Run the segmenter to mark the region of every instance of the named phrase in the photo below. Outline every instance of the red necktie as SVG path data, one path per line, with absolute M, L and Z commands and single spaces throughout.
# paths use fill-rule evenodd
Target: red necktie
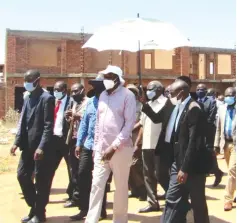
M 57 114 L 59 110 L 61 102 L 61 100 L 58 100 L 56 103 L 56 105 L 54 111 L 54 124 L 56 122 Z

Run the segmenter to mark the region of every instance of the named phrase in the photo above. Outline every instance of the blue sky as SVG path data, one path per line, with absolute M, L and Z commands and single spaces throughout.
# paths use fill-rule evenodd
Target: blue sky
M 206 46 L 230 48 L 234 48 L 236 36 L 236 11 L 235 0 L 229 0 L 225 1 L 221 0 L 149 0 L 120 0 L 116 1 L 108 0 L 42 0 L 38 1 L 22 0 L 2 0 L 0 8 L 0 63 L 3 63 L 5 59 L 5 32 L 6 28 L 28 30 L 38 30 L 68 32 L 80 32 L 83 25 L 85 32 L 92 32 L 98 27 L 127 18 L 135 17 L 139 11 L 141 17 L 153 18 L 173 23 L 179 29 L 190 39 L 193 45 L 198 46 Z

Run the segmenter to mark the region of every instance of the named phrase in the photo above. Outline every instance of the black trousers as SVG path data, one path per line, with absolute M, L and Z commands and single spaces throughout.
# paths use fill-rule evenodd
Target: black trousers
M 39 217 L 43 217 L 45 214 L 45 208 L 48 203 L 51 186 L 51 179 L 54 169 L 53 163 L 54 157 L 53 153 L 45 152 L 42 160 L 34 161 L 34 152 L 29 149 L 24 149 L 21 155 L 19 162 L 17 173 L 17 177 L 24 196 L 26 202 L 28 206 L 32 208 L 34 214 Z M 32 178 L 32 173 L 35 173 L 35 184 L 33 183 Z
M 218 175 L 219 174 L 221 170 L 219 168 L 216 155 L 214 151 L 214 149 L 210 151 L 213 155 L 212 156 L 212 167 L 210 173 L 216 175 Z
M 129 181 L 129 185 L 132 195 L 139 197 L 146 197 L 146 190 L 143 173 L 143 169 L 142 154 L 141 148 L 139 149 L 138 149 L 134 155 L 133 160 L 133 162 L 130 169 Z
M 163 151 L 158 157 L 158 163 L 157 176 L 158 182 L 162 187 L 165 192 L 165 194 L 168 190 L 170 177 L 170 170 L 172 163 L 173 155 L 172 149 L 170 143 L 166 143 L 165 142 Z
M 79 158 L 78 160 L 75 156 L 76 140 L 77 139 L 72 139 L 69 144 L 69 161 L 70 179 L 69 184 L 67 190 L 68 196 L 69 194 L 69 199 L 73 199 L 73 193 L 77 193 L 77 177 L 79 165 Z
M 72 196 L 72 192 L 70 189 L 72 182 L 70 171 L 69 162 L 69 147 L 65 142 L 65 137 L 53 136 L 53 145 L 52 143 L 53 148 L 52 148 L 55 154 L 54 165 L 54 173 L 52 177 L 52 181 L 54 176 L 54 175 L 63 157 L 65 161 L 67 166 L 68 176 L 69 181 L 67 191 L 69 198 Z
M 186 223 L 186 216 L 189 209 L 189 205 L 188 200 L 190 194 L 191 201 L 191 205 L 193 210 L 195 223 L 209 223 L 208 211 L 206 202 L 205 191 L 205 186 L 206 178 L 205 174 L 189 175 L 186 184 L 179 184 L 177 181 L 177 176 L 178 172 L 177 167 L 175 161 L 171 167 L 170 181 L 169 186 L 166 197 L 166 203 L 162 218 L 162 223 Z
M 91 188 L 92 180 L 93 160 L 92 154 L 93 152 L 94 151 L 83 148 L 80 153 L 79 162 L 78 172 L 77 177 L 77 188 L 76 190 L 77 192 L 73 194 L 73 200 L 77 202 L 79 209 L 83 211 L 88 211 L 89 205 L 89 200 Z
M 158 163 L 158 159 L 156 155 L 155 157 L 155 150 L 153 149 L 144 149 L 142 150 L 143 168 L 143 172 L 145 185 L 147 193 L 147 199 L 148 203 L 152 206 L 157 207 L 158 203 L 157 188 L 157 183 L 158 183 L 157 179 Z
M 80 210 L 83 211 L 88 211 L 89 207 L 89 201 L 91 188 L 92 182 L 92 173 L 94 164 L 93 163 L 93 157 L 92 155 L 93 151 L 85 148 L 83 148 L 80 153 L 79 162 L 78 172 L 77 177 L 77 183 L 75 192 L 73 194 L 73 200 L 77 203 Z M 102 207 L 102 212 L 106 210 L 106 200 L 107 202 L 106 190 L 105 192 Z

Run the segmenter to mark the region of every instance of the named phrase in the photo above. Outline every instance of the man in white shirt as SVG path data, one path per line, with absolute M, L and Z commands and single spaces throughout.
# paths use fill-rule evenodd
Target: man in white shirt
M 144 213 L 154 211 L 159 211 L 160 208 L 159 205 L 157 193 L 157 178 L 159 166 L 159 157 L 155 156 L 155 150 L 159 136 L 161 131 L 162 125 L 161 123 L 157 124 L 153 123 L 151 119 L 142 112 L 140 123 L 142 127 L 143 135 L 142 151 L 143 165 L 143 171 L 145 184 L 147 192 L 147 200 L 149 204 L 148 206 L 144 208 L 139 210 L 140 213 Z M 154 112 L 158 112 L 165 104 L 167 100 L 163 95 L 163 85 L 158 81 L 153 81 L 148 84 L 147 89 L 147 96 L 150 101 L 148 103 Z M 167 183 L 168 185 L 168 178 Z
M 59 81 L 55 83 L 54 88 L 55 106 L 54 115 L 54 119 L 53 140 L 53 148 L 51 148 L 55 150 L 55 155 L 54 159 L 55 161 L 54 168 L 54 172 L 56 171 L 63 157 L 65 161 L 66 162 L 69 176 L 69 183 L 70 181 L 70 173 L 69 162 L 68 158 L 69 148 L 67 144 L 66 146 L 66 139 L 69 127 L 69 125 L 65 118 L 65 112 L 68 106 L 68 105 L 70 98 L 67 94 L 67 85 L 63 81 Z M 69 193 L 68 194 L 70 199 L 71 194 Z

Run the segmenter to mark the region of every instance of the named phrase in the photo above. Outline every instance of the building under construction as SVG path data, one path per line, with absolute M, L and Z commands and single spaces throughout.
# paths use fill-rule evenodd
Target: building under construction
M 54 84 L 57 80 L 64 80 L 69 86 L 76 82 L 81 82 L 89 90 L 88 80 L 95 77 L 98 71 L 102 70 L 109 64 L 117 65 L 121 67 L 124 72 L 127 83 L 138 83 L 137 68 L 137 54 L 128 52 L 110 51 L 99 52 L 92 49 L 81 49 L 82 46 L 92 34 L 84 33 L 83 29 L 80 33 L 63 33 L 53 32 L 8 30 L 6 32 L 6 56 L 4 72 L 4 91 L 0 91 L 0 93 L 5 100 L 0 115 L 10 107 L 20 110 L 22 105 L 22 95 L 24 91 L 23 84 L 23 74 L 29 69 L 38 69 L 42 75 L 41 82 L 42 86 L 52 92 Z M 198 47 L 183 47 L 171 51 L 157 50 L 149 50 L 141 52 L 141 69 L 143 86 L 152 80 L 159 80 L 166 86 L 173 82 L 178 76 L 183 75 L 190 76 L 193 82 L 192 91 L 195 91 L 197 83 L 201 82 L 206 83 L 208 87 L 213 87 L 219 89 L 222 93 L 225 88 L 234 84 L 236 76 L 236 56 L 235 49 L 225 49 Z

